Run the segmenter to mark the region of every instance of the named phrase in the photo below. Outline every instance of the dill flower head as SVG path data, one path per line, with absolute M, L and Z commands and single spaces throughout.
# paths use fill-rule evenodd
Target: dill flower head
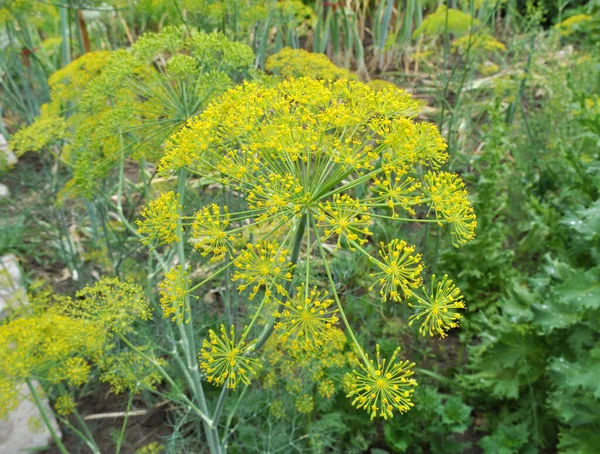
M 321 336 L 322 343 L 316 348 L 306 348 L 306 344 L 289 337 L 277 329 L 266 345 L 263 356 L 265 363 L 265 371 L 268 371 L 263 378 L 264 387 L 272 388 L 277 384 L 284 386 L 288 393 L 296 398 L 311 391 L 313 395 L 317 394 L 326 399 L 332 398 L 336 391 L 337 378 L 349 364 L 346 352 L 348 343 L 344 332 L 335 325 L 322 333 L 327 337 Z
M 107 338 L 103 328 L 88 320 L 59 315 L 56 309 L 39 314 L 15 319 L 0 325 L 0 418 L 5 416 L 16 407 L 22 398 L 20 388 L 27 378 L 46 379 L 53 383 L 61 382 L 77 385 L 86 382 L 89 374 L 89 367 L 85 358 L 95 359 L 100 356 L 107 343 Z
M 269 359 L 287 379 L 287 385 L 297 397 L 303 390 L 297 366 L 310 367 L 313 380 L 324 380 L 324 367 L 314 367 L 316 355 L 321 353 L 334 342 L 322 334 L 336 333 L 335 322 L 344 309 L 328 265 L 328 253 L 322 242 L 336 243 L 333 249 L 344 248 L 351 254 L 364 254 L 375 267 L 371 289 L 377 287 L 383 301 L 409 299 L 422 284 L 421 276 L 424 266 L 415 248 L 399 238 L 380 244 L 378 257 L 371 247 L 371 224 L 377 217 L 400 223 L 425 221 L 448 225 L 455 245 L 472 240 L 475 221 L 461 178 L 438 170 L 448 159 L 447 145 L 434 125 L 415 121 L 419 105 L 407 93 L 390 85 L 377 91 L 357 81 L 290 78 L 275 84 L 244 83 L 229 90 L 169 139 L 157 171 L 166 176 L 183 175 L 187 178 L 206 177 L 224 189 L 226 206 L 176 207 L 180 223 L 192 221 L 191 240 L 203 254 L 215 262 L 231 255 L 234 281 L 239 281 L 239 292 L 249 290 L 251 300 L 263 289 L 265 297 L 251 326 L 265 322 L 276 326 L 277 350 Z M 377 366 L 366 359 L 354 336 L 350 336 L 364 371 L 356 402 L 375 414 L 389 417 L 393 408 L 406 412 L 414 380 L 409 380 L 408 363 L 396 363 L 396 354 L 389 363 L 377 358 Z M 220 336 L 213 332 L 204 343 L 201 360 L 209 380 L 222 385 L 234 373 L 234 384 L 250 365 L 232 334 L 222 328 Z M 311 292 L 313 275 L 327 273 L 332 297 Z M 272 295 L 284 301 L 266 317 L 261 312 Z M 378 369 L 383 381 L 377 383 L 379 393 L 366 393 L 369 377 L 377 377 Z M 332 350 L 328 360 L 346 364 L 348 355 Z M 233 237 L 251 239 L 245 247 L 233 249 Z M 292 287 L 292 278 L 300 281 L 299 289 Z M 308 337 L 317 348 L 306 348 Z M 306 268 L 302 272 L 295 266 L 299 262 Z M 321 257 L 313 259 L 316 250 Z
M 380 246 L 379 255 L 382 261 L 376 261 L 376 266 L 381 270 L 370 275 L 378 280 L 371 287 L 379 286 L 381 295 L 384 301 L 390 299 L 397 302 L 401 300 L 402 296 L 406 298 L 410 297 L 413 293 L 412 289 L 417 288 L 421 285 L 422 280 L 420 276 L 423 269 L 420 254 L 414 254 L 414 246 L 408 246 L 405 241 L 399 241 L 395 239 L 388 244 L 380 242 Z
M 357 200 L 353 199 L 346 194 L 341 195 L 335 194 L 331 200 L 319 205 L 319 212 L 317 216 L 318 223 L 317 226 L 324 228 L 324 240 L 335 234 L 338 238 L 337 246 L 339 247 L 341 238 L 344 237 L 351 241 L 356 241 L 362 245 L 368 242 L 367 237 L 371 236 L 372 232 L 368 228 L 372 223 L 371 217 L 368 213 L 368 208 Z
M 5 420 L 8 414 L 18 407 L 20 400 L 20 382 L 10 378 L 0 376 L 0 420 Z
M 65 373 L 67 378 L 67 382 L 71 385 L 75 386 L 79 386 L 85 384 L 88 380 L 91 370 L 91 368 L 88 362 L 82 358 L 78 357 L 72 357 L 67 360 L 64 365 Z
M 62 416 L 67 416 L 73 413 L 76 408 L 76 404 L 73 398 L 70 394 L 65 394 L 58 397 L 55 402 L 54 407 L 57 413 Z
M 436 37 L 443 34 L 447 31 L 455 35 L 463 35 L 468 34 L 473 27 L 477 28 L 480 24 L 479 20 L 474 18 L 470 15 L 458 9 L 448 8 L 444 5 L 440 4 L 434 13 L 426 16 L 422 23 L 413 33 L 413 38 L 423 35 L 431 37 Z
M 327 79 L 331 80 L 344 79 L 356 79 L 356 76 L 349 71 L 338 67 L 324 54 L 309 52 L 303 49 L 294 49 L 287 47 L 268 57 L 265 66 L 266 70 L 273 74 L 283 78 L 298 77 L 310 77 L 318 79 Z
M 118 394 L 125 391 L 136 394 L 146 390 L 153 391 L 159 385 L 163 377 L 156 367 L 156 365 L 165 366 L 165 361 L 159 358 L 153 358 L 151 352 L 146 351 L 148 347 L 144 346 L 140 348 L 144 353 L 147 358 L 141 357 L 138 353 L 130 351 L 124 351 L 113 354 L 104 355 L 99 362 L 101 372 L 100 377 L 100 381 L 109 385 L 113 393 Z M 148 361 L 147 357 L 151 358 L 152 362 Z
M 427 122 L 416 123 L 415 134 L 415 151 L 420 160 L 431 168 L 436 169 L 447 162 L 449 157 L 446 151 L 448 146 L 435 125 Z
M 410 400 L 417 382 L 410 377 L 415 373 L 411 370 L 415 365 L 406 361 L 396 361 L 400 348 L 395 351 L 389 360 L 381 358 L 379 344 L 376 349 L 376 365 L 371 359 L 367 365 L 360 364 L 361 371 L 355 371 L 347 397 L 354 397 L 352 405 L 359 409 L 363 408 L 369 413 L 372 420 L 376 416 L 381 416 L 385 419 L 392 418 L 394 409 L 398 410 L 401 414 L 407 412 L 414 405 Z
M 458 175 L 447 172 L 428 172 L 424 177 L 424 182 L 423 191 L 426 196 L 430 207 L 435 213 L 437 219 L 441 221 L 445 221 L 450 224 L 453 244 L 457 247 L 466 243 L 475 237 L 476 219 L 473 209 L 469 200 L 467 191 L 464 189 L 465 185 Z
M 395 88 L 396 86 L 394 83 L 386 80 L 380 79 L 373 79 L 368 82 L 369 87 L 376 91 L 392 88 Z
M 584 14 L 577 14 L 567 18 L 561 22 L 555 25 L 555 28 L 559 30 L 562 36 L 568 36 L 578 31 L 584 31 L 587 24 L 592 22 L 594 18 L 590 15 Z
M 257 221 L 265 221 L 274 218 L 280 218 L 286 220 L 297 215 L 301 208 L 303 201 L 306 197 L 302 185 L 289 173 L 282 175 L 275 173 L 264 177 L 259 177 L 258 182 L 249 194 L 248 197 L 249 208 L 257 211 Z
M 269 297 L 272 293 L 271 287 L 275 287 L 276 292 L 283 296 L 287 296 L 287 292 L 281 282 L 292 280 L 292 271 L 294 267 L 287 259 L 289 251 L 283 248 L 275 241 L 262 241 L 255 244 L 251 243 L 247 244 L 245 249 L 241 251 L 234 261 L 235 268 L 237 268 L 232 277 L 233 281 L 243 280 L 243 284 L 237 285 L 240 292 L 251 286 L 250 300 L 254 298 L 262 286 L 266 287 L 266 296 Z
M 221 33 L 202 33 L 187 27 L 163 27 L 159 33 L 145 33 L 128 49 L 85 53 L 49 77 L 51 94 L 49 103 L 43 107 L 41 116 L 31 125 L 18 132 L 13 139 L 13 147 L 19 154 L 53 145 L 65 146 L 60 156 L 73 171 L 73 177 L 63 193 L 64 197 L 82 196 L 90 199 L 101 185 L 98 184 L 126 159 L 132 158 L 138 161 L 142 156 L 148 162 L 153 162 L 160 156 L 163 141 L 180 128 L 191 117 L 201 112 L 209 103 L 235 84 L 254 75 L 254 57 L 252 49 L 243 43 L 232 41 Z
M 92 81 L 100 75 L 106 68 L 111 56 L 111 52 L 107 51 L 95 51 L 85 53 L 51 75 L 48 80 L 48 84 L 51 90 L 51 96 L 47 109 L 54 113 L 62 112 L 70 106 L 78 104 Z
M 230 223 L 230 217 L 227 206 L 223 208 L 223 213 L 219 205 L 213 204 L 204 207 L 196 212 L 194 221 L 192 225 L 192 235 L 194 247 L 201 251 L 201 255 L 205 257 L 211 254 L 210 263 L 217 262 L 224 260 L 233 250 L 232 242 L 236 240 L 236 236 L 226 231 Z
M 256 359 L 246 355 L 248 349 L 244 340 L 246 333 L 245 329 L 239 341 L 236 341 L 236 336 L 233 324 L 228 332 L 223 324 L 220 326 L 220 336 L 213 330 L 209 330 L 209 339 L 203 339 L 202 348 L 200 354 L 200 366 L 206 375 L 208 381 L 217 385 L 222 385 L 226 383 L 227 387 L 235 390 L 237 386 L 240 382 L 246 384 L 250 384 L 250 376 L 256 372 L 260 366 L 260 362 Z
M 399 169 L 395 171 L 386 170 L 373 181 L 373 190 L 376 195 L 372 198 L 374 203 L 383 203 L 392 210 L 392 218 L 397 218 L 399 209 L 405 210 L 408 214 L 415 215 L 414 207 L 420 203 L 422 195 L 417 192 L 421 187 L 421 183 L 414 178 L 408 175 L 406 170 Z
M 160 302 L 164 318 L 170 318 L 179 325 L 183 322 L 188 323 L 191 315 L 187 309 L 185 299 L 190 292 L 189 290 L 191 282 L 187 272 L 183 270 L 182 266 L 180 265 L 172 268 L 164 274 L 164 280 L 158 285 L 161 298 Z
M 177 242 L 179 239 L 178 229 L 180 205 L 179 198 L 172 190 L 161 194 L 158 198 L 151 200 L 141 213 L 144 220 L 137 220 L 138 229 L 138 233 L 143 236 L 141 241 L 145 244 L 151 246 L 153 250 L 158 244 L 169 244 Z
M 409 303 L 409 306 L 417 309 L 417 312 L 409 318 L 409 326 L 424 317 L 419 328 L 419 333 L 424 336 L 428 334 L 433 337 L 435 334 L 439 334 L 441 338 L 446 337 L 448 331 L 452 328 L 458 327 L 461 315 L 457 310 L 466 308 L 460 291 L 446 275 L 435 285 L 435 275 L 432 275 L 431 286 L 430 293 L 423 288 L 423 297 L 417 294 L 414 295 L 417 301 L 416 303 Z
M 333 381 L 329 379 L 324 379 L 318 382 L 318 392 L 321 397 L 329 399 L 330 398 L 334 395 L 335 391 L 335 385 Z
M 504 52 L 507 50 L 505 45 L 494 37 L 486 33 L 477 33 L 465 36 L 455 39 L 452 43 L 452 47 L 453 51 L 457 51 L 464 52 L 468 49 L 474 51 L 499 52 Z
M 20 130 L 10 139 L 10 147 L 19 157 L 27 152 L 38 152 L 44 148 L 57 143 L 66 137 L 67 133 L 67 123 L 62 117 L 51 114 L 43 114 L 26 128 Z
M 335 301 L 330 298 L 328 292 L 318 292 L 316 286 L 309 292 L 305 291 L 304 284 L 297 289 L 296 296 L 283 302 L 274 314 L 278 321 L 274 328 L 281 333 L 282 341 L 295 340 L 305 348 L 313 348 L 321 346 L 331 338 L 331 329 L 339 320 L 336 314 L 338 310 L 333 307 Z
M 88 286 L 77 293 L 77 299 L 69 301 L 63 308 L 64 312 L 70 316 L 85 319 L 106 330 L 121 333 L 131 332 L 133 325 L 137 320 L 149 320 L 151 316 L 151 310 L 142 288 L 131 282 L 123 282 L 116 278 L 108 278 L 104 277 L 93 286 Z
M 271 415 L 277 419 L 280 419 L 287 415 L 286 414 L 283 401 L 282 401 L 278 399 L 273 401 L 272 401 L 269 407 L 269 411 Z
M 314 408 L 314 401 L 312 396 L 308 394 L 301 394 L 296 400 L 296 407 L 299 413 L 307 414 L 311 412 Z

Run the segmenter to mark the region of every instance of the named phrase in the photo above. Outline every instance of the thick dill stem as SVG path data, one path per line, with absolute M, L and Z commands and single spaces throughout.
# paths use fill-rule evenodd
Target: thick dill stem
M 184 304 L 182 321 L 178 326 L 182 340 L 182 344 L 184 351 L 188 370 L 191 375 L 193 381 L 192 385 L 194 394 L 200 409 L 204 413 L 209 413 L 203 388 L 196 355 L 195 336 L 193 325 L 193 319 L 188 294 L 184 299 Z M 179 198 L 180 221 L 177 227 L 177 233 L 179 240 L 177 246 L 177 252 L 180 266 L 185 270 L 185 254 L 183 232 L 181 221 L 183 205 L 185 194 L 186 175 L 185 170 L 182 170 L 179 176 L 178 188 Z M 215 424 L 210 424 L 203 420 L 203 423 L 209 447 L 211 454 L 220 454 L 221 450 L 219 439 L 218 430 Z
M 35 403 L 39 410 L 43 420 L 59 450 L 64 454 L 69 454 L 55 430 L 50 421 L 45 409 L 37 392 L 31 380 L 27 377 L 26 382 Z

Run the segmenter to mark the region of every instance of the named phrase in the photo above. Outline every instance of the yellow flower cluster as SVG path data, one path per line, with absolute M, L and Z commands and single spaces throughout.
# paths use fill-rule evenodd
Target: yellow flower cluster
M 63 108 L 67 108 L 66 103 L 79 101 L 91 82 L 106 68 L 111 56 L 111 52 L 107 51 L 97 51 L 85 53 L 69 64 L 52 74 L 48 80 L 48 83 L 51 89 L 51 100 L 49 105 L 51 110 L 56 112 Z
M 64 381 L 74 384 L 80 384 L 88 380 L 89 368 L 84 358 L 96 358 L 101 354 L 106 340 L 103 329 L 91 321 L 83 319 L 76 319 L 52 312 L 16 319 L 0 327 L 0 419 L 16 407 L 20 398 L 19 388 L 26 379 L 47 377 L 54 383 Z
M 133 324 L 138 320 L 147 320 L 151 313 L 142 288 L 130 282 L 121 282 L 115 278 L 104 278 L 93 286 L 89 286 L 77 293 L 75 299 L 54 294 L 49 288 L 37 283 L 31 286 L 30 303 L 11 313 L 9 321 L 0 325 L 0 419 L 15 408 L 22 397 L 19 390 L 23 382 L 30 379 L 36 379 L 51 387 L 57 387 L 60 394 L 55 404 L 57 413 L 65 416 L 74 411 L 76 405 L 71 394 L 65 391 L 65 386 L 78 387 L 88 383 L 94 366 L 99 367 L 102 381 L 113 381 L 127 373 L 134 374 L 133 359 L 126 365 L 121 365 L 125 354 L 136 356 L 133 352 L 115 353 L 114 333 L 121 337 L 133 330 Z M 146 369 L 135 380 L 139 387 L 151 388 L 151 384 L 160 381 L 160 376 L 153 368 L 159 361 L 146 365 Z M 130 377 L 129 383 L 133 383 L 134 379 Z M 109 380 L 103 377 L 114 377 Z
M 333 397 L 337 389 L 336 385 L 341 379 L 342 371 L 351 363 L 355 362 L 353 353 L 346 351 L 347 341 L 343 331 L 336 327 L 328 328 L 327 341 L 321 343 L 318 347 L 313 344 L 312 348 L 306 348 L 307 344 L 291 340 L 281 329 L 277 329 L 275 333 L 267 343 L 263 357 L 265 361 L 265 370 L 270 371 L 262 377 L 262 383 L 265 388 L 271 389 L 280 383 L 290 395 L 295 396 L 298 412 L 308 408 L 307 403 L 309 399 L 314 402 L 314 398 L 329 399 Z
M 19 156 L 27 152 L 38 152 L 44 148 L 49 146 L 65 138 L 67 131 L 67 124 L 63 118 L 49 114 L 43 114 L 33 122 L 28 128 L 20 130 L 11 138 L 10 145 L 11 149 L 15 151 Z
M 76 408 L 76 404 L 73 398 L 70 394 L 66 394 L 58 397 L 54 405 L 57 414 L 63 416 L 67 416 L 73 413 Z
M 233 281 L 241 280 L 245 282 L 238 286 L 238 291 L 243 292 L 248 286 L 252 285 L 250 299 L 254 298 L 261 287 L 266 287 L 266 298 L 270 297 L 272 293 L 271 287 L 274 287 L 279 294 L 283 296 L 287 296 L 287 291 L 281 283 L 283 281 L 290 281 L 292 277 L 292 272 L 294 265 L 288 262 L 287 258 L 289 251 L 280 247 L 276 241 L 262 241 L 256 244 L 248 243 L 245 249 L 239 253 L 234 260 L 234 264 L 237 269 L 232 277 Z
M 332 308 L 334 300 L 328 297 L 328 292 L 321 293 L 315 288 L 306 293 L 304 285 L 297 289 L 296 295 L 293 299 L 280 303 L 281 307 L 272 314 L 279 321 L 275 324 L 275 328 L 280 334 L 282 342 L 297 342 L 304 349 L 318 348 L 328 341 L 333 328 L 339 320 L 336 314 L 339 310 Z
M 212 205 L 204 207 L 196 212 L 194 221 L 192 225 L 192 235 L 194 247 L 201 251 L 201 255 L 205 257 L 211 254 L 210 263 L 217 262 L 224 260 L 228 254 L 235 251 L 231 243 L 236 240 L 236 236 L 226 231 L 230 223 L 230 216 L 226 206 L 221 213 L 221 207 L 213 203 Z
M 138 233 L 145 237 L 141 240 L 144 244 L 152 246 L 152 250 L 160 244 L 170 244 L 179 241 L 178 227 L 180 216 L 180 206 L 179 197 L 172 191 L 169 192 L 163 193 L 157 198 L 149 202 L 140 214 L 145 220 L 137 220 L 138 229 Z
M 417 313 L 413 315 L 409 318 L 409 326 L 424 316 L 424 319 L 419 329 L 419 334 L 433 336 L 437 333 L 442 337 L 446 337 L 448 331 L 452 328 L 458 327 L 461 315 L 457 310 L 466 308 L 460 291 L 446 275 L 435 286 L 435 275 L 433 275 L 431 282 L 431 289 L 429 293 L 423 288 L 424 298 L 415 293 L 417 303 L 409 303 L 409 306 L 417 309 Z
M 396 87 L 394 83 L 392 82 L 381 79 L 372 79 L 368 84 L 370 88 L 371 88 L 375 91 L 378 91 L 386 89 L 394 88 Z
M 330 61 L 326 55 L 317 53 L 312 53 L 302 49 L 294 49 L 287 47 L 282 49 L 277 53 L 268 57 L 265 66 L 266 70 L 277 76 L 284 78 L 310 77 L 318 79 L 326 79 L 330 80 L 345 79 L 356 79 L 357 77 L 349 71 L 338 67 Z
M 296 400 L 296 405 L 298 412 L 305 414 L 309 413 L 313 410 L 314 406 L 314 402 L 313 397 L 307 394 L 301 394 Z
M 423 269 L 420 254 L 414 254 L 414 246 L 408 246 L 406 242 L 395 239 L 388 244 L 380 242 L 379 254 L 382 261 L 375 260 L 376 266 L 381 270 L 370 275 L 378 280 L 373 285 L 371 289 L 377 285 L 380 286 L 380 294 L 385 302 L 389 299 L 397 302 L 401 300 L 401 291 L 404 298 L 410 298 L 413 294 L 412 289 L 420 287 L 422 280 L 420 276 Z
M 220 326 L 220 335 L 209 329 L 209 339 L 204 339 L 200 355 L 200 367 L 205 373 L 208 381 L 217 385 L 221 385 L 226 384 L 227 387 L 235 390 L 239 383 L 250 384 L 250 376 L 256 373 L 260 366 L 260 361 L 247 355 L 247 347 L 244 339 L 248 331 L 244 331 L 239 341 L 236 342 L 236 336 L 233 324 L 228 332 L 223 324 Z
M 403 116 L 391 119 L 384 117 L 378 118 L 371 123 L 374 131 L 383 136 L 383 143 L 388 146 L 381 152 L 386 161 L 381 165 L 384 171 L 410 170 L 418 163 L 435 169 L 448 160 L 447 145 L 434 125 L 424 122 L 416 124 L 408 118 Z
M 455 39 L 452 43 L 452 47 L 454 51 L 460 50 L 462 52 L 469 50 L 472 52 L 476 51 L 497 52 L 506 52 L 506 46 L 491 35 L 484 33 L 476 33 L 474 34 L 468 35 Z
M 118 394 L 126 391 L 135 394 L 148 390 L 154 390 L 162 380 L 162 376 L 155 367 L 155 365 L 165 366 L 165 361 L 159 358 L 153 359 L 153 364 L 136 352 L 130 351 L 124 351 L 116 354 L 106 356 L 102 358 L 99 364 L 101 370 L 100 381 L 109 385 L 113 393 Z M 148 351 L 143 354 L 148 357 Z
M 201 207 L 190 217 L 183 216 L 186 207 L 177 206 L 178 197 L 173 194 L 174 208 L 149 213 L 144 224 L 150 233 L 164 229 L 176 235 L 179 219 L 192 219 L 191 242 L 214 263 L 230 255 L 234 266 L 233 281 L 240 281 L 239 292 L 249 289 L 251 300 L 263 289 L 265 296 L 249 327 L 266 320 L 258 316 L 264 307 L 271 315 L 278 342 L 287 344 L 271 353 L 269 361 L 294 371 L 286 385 L 298 396 L 303 393 L 295 367 L 312 360 L 332 345 L 339 316 L 352 334 L 330 270 L 324 240 L 336 241 L 335 249 L 342 248 L 364 255 L 377 267 L 372 276 L 383 300 L 399 301 L 413 297 L 415 290 L 422 286 L 423 263 L 415 248 L 399 238 L 380 244 L 378 257 L 373 255 L 369 242 L 373 234 L 370 227 L 374 219 L 383 218 L 398 222 L 432 222 L 450 226 L 453 243 L 460 246 L 474 237 L 475 217 L 461 178 L 438 169 L 448 160 L 447 145 L 434 125 L 415 121 L 419 105 L 407 93 L 390 85 L 377 91 L 357 81 L 289 78 L 272 87 L 250 82 L 231 89 L 169 139 L 158 171 L 165 175 L 197 175 L 215 182 L 234 199 L 226 208 L 211 204 Z M 363 373 L 355 390 L 360 408 L 391 418 L 393 409 L 407 411 L 410 397 L 408 363 L 397 361 L 397 351 L 390 361 L 368 361 L 355 337 L 351 335 Z M 242 349 L 223 326 L 220 337 L 213 332 L 203 346 L 202 359 L 207 376 L 215 384 L 224 384 L 231 373 L 247 382 L 249 373 L 237 371 L 253 369 Z M 319 291 L 310 282 L 315 273 L 327 273 L 332 297 Z M 315 379 L 324 395 L 330 395 L 333 391 L 321 368 Z M 368 380 L 383 374 L 376 394 L 367 394 Z M 239 238 L 252 238 L 243 248 L 234 248 L 232 243 Z M 274 311 L 269 301 L 276 292 L 282 301 Z M 273 355 L 291 356 L 296 363 L 294 367 Z M 292 279 L 300 279 L 299 288 L 292 289 Z M 317 249 L 321 260 L 311 258 Z M 163 211 L 174 213 L 173 222 Z
M 148 444 L 136 450 L 134 454 L 162 454 L 166 451 L 164 445 L 160 444 L 161 443 L 155 441 Z
M 190 292 L 189 290 L 191 282 L 186 271 L 184 271 L 181 264 L 165 272 L 164 279 L 159 285 L 159 290 L 161 297 L 160 301 L 164 319 L 169 317 L 178 324 L 189 322 L 190 313 L 186 305 L 186 297 Z
M 141 36 L 130 49 L 124 50 L 89 52 L 79 57 L 50 77 L 51 99 L 42 109 L 41 117 L 15 135 L 11 146 L 19 153 L 38 150 L 51 145 L 63 146 L 61 158 L 74 173 L 61 194 L 65 198 L 75 195 L 90 198 L 97 190 L 99 180 L 107 178 L 112 170 L 128 158 L 156 161 L 162 150 L 162 143 L 192 116 L 202 111 L 206 105 L 233 85 L 255 73 L 253 50 L 247 45 L 229 40 L 220 33 L 201 33 L 186 27 L 163 27 L 160 33 L 147 33 Z
M 70 316 L 88 320 L 108 332 L 114 332 L 122 334 L 133 330 L 133 324 L 138 320 L 149 320 L 152 316 L 150 307 L 143 290 L 140 286 L 132 282 L 122 281 L 116 278 L 104 277 L 93 286 L 87 286 L 76 294 L 77 298 L 65 303 L 62 310 Z
M 295 216 L 301 210 L 301 206 L 305 204 L 306 198 L 302 185 L 289 173 L 282 175 L 275 173 L 265 177 L 259 177 L 258 182 L 248 196 L 248 200 L 249 208 L 257 211 L 257 221 L 264 221 L 276 218 L 287 220 Z
M 397 208 L 405 210 L 409 215 L 415 215 L 414 207 L 421 203 L 421 196 L 417 191 L 421 188 L 421 184 L 415 178 L 408 175 L 406 170 L 396 170 L 395 172 L 389 171 L 384 171 L 382 175 L 374 179 L 372 188 L 377 196 L 373 197 L 373 203 L 384 203 L 391 210 L 393 219 L 398 217 Z
M 80 357 L 72 357 L 67 360 L 64 365 L 65 375 L 66 381 L 71 385 L 75 386 L 79 386 L 85 384 L 88 380 L 91 371 L 91 367 L 87 361 Z M 51 379 L 52 381 L 52 375 L 50 375 Z
M 350 241 L 356 241 L 362 245 L 368 242 L 368 237 L 373 234 L 368 228 L 372 223 L 367 207 L 346 194 L 340 195 L 335 193 L 332 199 L 318 205 L 319 212 L 316 216 L 318 222 L 317 226 L 324 229 L 324 240 L 335 234 L 338 236 L 337 246 L 340 247 L 340 242 L 343 237 Z
M 369 365 L 359 364 L 362 371 L 354 371 L 354 375 L 351 380 L 351 390 L 347 397 L 354 397 L 352 404 L 358 408 L 363 408 L 369 412 L 372 420 L 377 414 L 385 419 L 393 417 L 393 410 L 395 409 L 402 413 L 408 412 L 413 405 L 410 399 L 418 382 L 410 377 L 415 373 L 411 370 L 415 365 L 406 361 L 396 362 L 400 348 L 395 351 L 389 360 L 381 358 L 379 344 L 376 348 L 376 365 L 371 359 Z
M 413 38 L 423 35 L 425 36 L 434 37 L 441 35 L 447 31 L 455 35 L 461 35 L 468 34 L 472 28 L 476 28 L 480 25 L 480 21 L 465 13 L 458 9 L 448 8 L 444 5 L 440 4 L 434 13 L 427 15 L 419 27 L 413 33 Z
M 593 22 L 593 16 L 585 14 L 578 14 L 571 16 L 554 26 L 559 30 L 562 36 L 568 36 L 578 31 L 583 30 L 586 24 Z
M 428 197 L 429 206 L 433 209 L 438 220 L 443 220 L 450 224 L 453 243 L 457 247 L 466 243 L 475 237 L 476 219 L 472 206 L 468 199 L 468 194 L 464 187 L 464 183 L 458 175 L 445 172 L 428 172 L 424 177 L 423 193 Z

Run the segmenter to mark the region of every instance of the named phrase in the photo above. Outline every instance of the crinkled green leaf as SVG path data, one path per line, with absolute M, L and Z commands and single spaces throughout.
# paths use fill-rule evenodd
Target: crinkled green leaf
M 449 428 L 451 432 L 462 433 L 466 431 L 470 425 L 471 421 L 470 415 L 473 408 L 465 404 L 464 404 L 460 397 L 452 396 L 445 402 L 442 413 L 442 420 Z
M 564 217 L 561 223 L 581 234 L 586 240 L 595 240 L 599 238 L 600 234 L 600 199 L 587 208 L 580 208 Z
M 588 309 L 596 309 L 600 308 L 600 268 L 594 268 L 584 272 L 576 272 L 573 277 L 564 283 L 555 288 L 555 296 L 563 303 L 573 305 L 577 310 Z
M 523 447 L 527 444 L 529 437 L 529 429 L 526 424 L 508 425 L 500 424 L 493 434 L 483 437 L 478 444 L 485 454 L 513 454 L 520 453 Z

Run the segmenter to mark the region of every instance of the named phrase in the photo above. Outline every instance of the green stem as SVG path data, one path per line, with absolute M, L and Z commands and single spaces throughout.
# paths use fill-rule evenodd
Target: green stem
M 121 446 L 123 441 L 128 420 L 130 411 L 131 409 L 133 397 L 133 393 L 131 391 L 130 393 L 126 410 L 124 417 L 124 419 L 120 433 L 115 450 L 115 454 L 120 454 Z
M 73 414 L 85 434 L 78 430 L 69 422 L 67 418 L 61 418 L 62 422 L 67 425 L 91 448 L 94 453 L 100 453 L 100 450 L 95 442 L 94 438 L 88 426 L 83 419 L 78 411 L 76 407 L 73 410 Z M 61 394 L 66 395 L 68 391 L 64 385 L 60 382 L 59 387 Z
M 316 239 L 328 278 L 336 304 L 338 308 L 341 317 L 348 332 L 360 355 L 364 362 L 366 367 L 369 367 L 370 363 L 367 359 L 360 344 L 356 338 L 343 309 L 337 291 L 328 263 L 327 258 L 320 239 L 314 220 L 311 217 L 311 221 L 315 230 Z
M 242 391 L 229 415 L 228 415 L 225 427 L 224 436 L 222 442 L 224 446 L 229 435 L 229 429 L 231 425 L 234 415 L 238 408 L 249 387 L 247 383 Z
M 26 382 L 35 403 L 39 410 L 43 420 L 47 427 L 54 441 L 61 453 L 65 454 L 69 454 L 69 453 L 63 444 L 61 440 L 50 421 L 43 404 L 31 380 L 27 377 Z
M 68 35 L 68 23 L 67 18 L 68 12 L 66 3 L 63 3 L 60 7 L 60 25 L 62 44 L 61 42 L 62 54 L 62 59 L 63 67 L 69 64 L 71 60 L 70 57 Z
M 116 333 L 119 338 L 133 351 L 154 366 L 158 370 L 177 393 L 177 394 L 181 396 L 185 404 L 189 406 L 205 423 L 212 424 L 212 420 L 208 417 L 206 413 L 197 408 L 179 389 L 177 385 L 171 377 L 157 361 L 151 358 L 135 346 L 125 337 L 120 333 Z
M 193 319 L 188 294 L 184 298 L 184 313 L 190 314 L 184 322 L 178 325 L 183 344 L 184 351 L 187 362 L 187 366 L 192 376 L 194 384 L 193 391 L 201 411 L 207 414 L 209 413 L 202 385 L 200 373 L 196 358 L 197 352 L 195 344 L 195 335 L 193 325 Z M 205 420 L 204 427 L 210 451 L 213 454 L 220 454 L 221 450 L 219 439 L 218 430 L 213 420 L 208 424 Z M 177 246 L 177 251 L 180 265 L 185 271 L 185 256 L 183 228 L 180 221 L 177 227 L 177 235 L 179 239 Z M 181 220 L 185 195 L 186 183 L 186 173 L 183 169 L 179 175 L 178 187 L 179 201 L 179 215 Z
M 73 413 L 79 424 L 82 428 L 87 436 L 89 440 L 89 443 L 91 443 L 91 447 L 94 453 L 96 453 L 100 454 L 100 450 L 96 443 L 92 434 L 88 426 L 85 421 L 81 416 L 77 409 L 75 408 Z
M 189 289 L 188 292 L 191 293 L 201 287 L 205 284 L 213 279 L 233 265 L 234 263 L 235 262 L 231 261 L 225 265 L 205 279 L 199 283 Z
M 291 257 L 291 262 L 294 266 L 297 263 L 307 222 L 307 215 L 305 212 L 300 219 L 296 229 Z M 252 352 L 255 353 L 261 349 L 267 341 L 273 332 L 275 321 L 273 318 L 267 325 L 257 340 L 253 347 Z M 288 282 L 287 289 L 288 294 L 291 290 L 293 279 Z
M 66 426 L 82 440 L 90 449 L 94 454 L 101 454 L 101 452 L 92 440 L 88 439 L 83 433 L 70 423 L 70 421 L 66 418 L 60 418 L 62 424 Z

